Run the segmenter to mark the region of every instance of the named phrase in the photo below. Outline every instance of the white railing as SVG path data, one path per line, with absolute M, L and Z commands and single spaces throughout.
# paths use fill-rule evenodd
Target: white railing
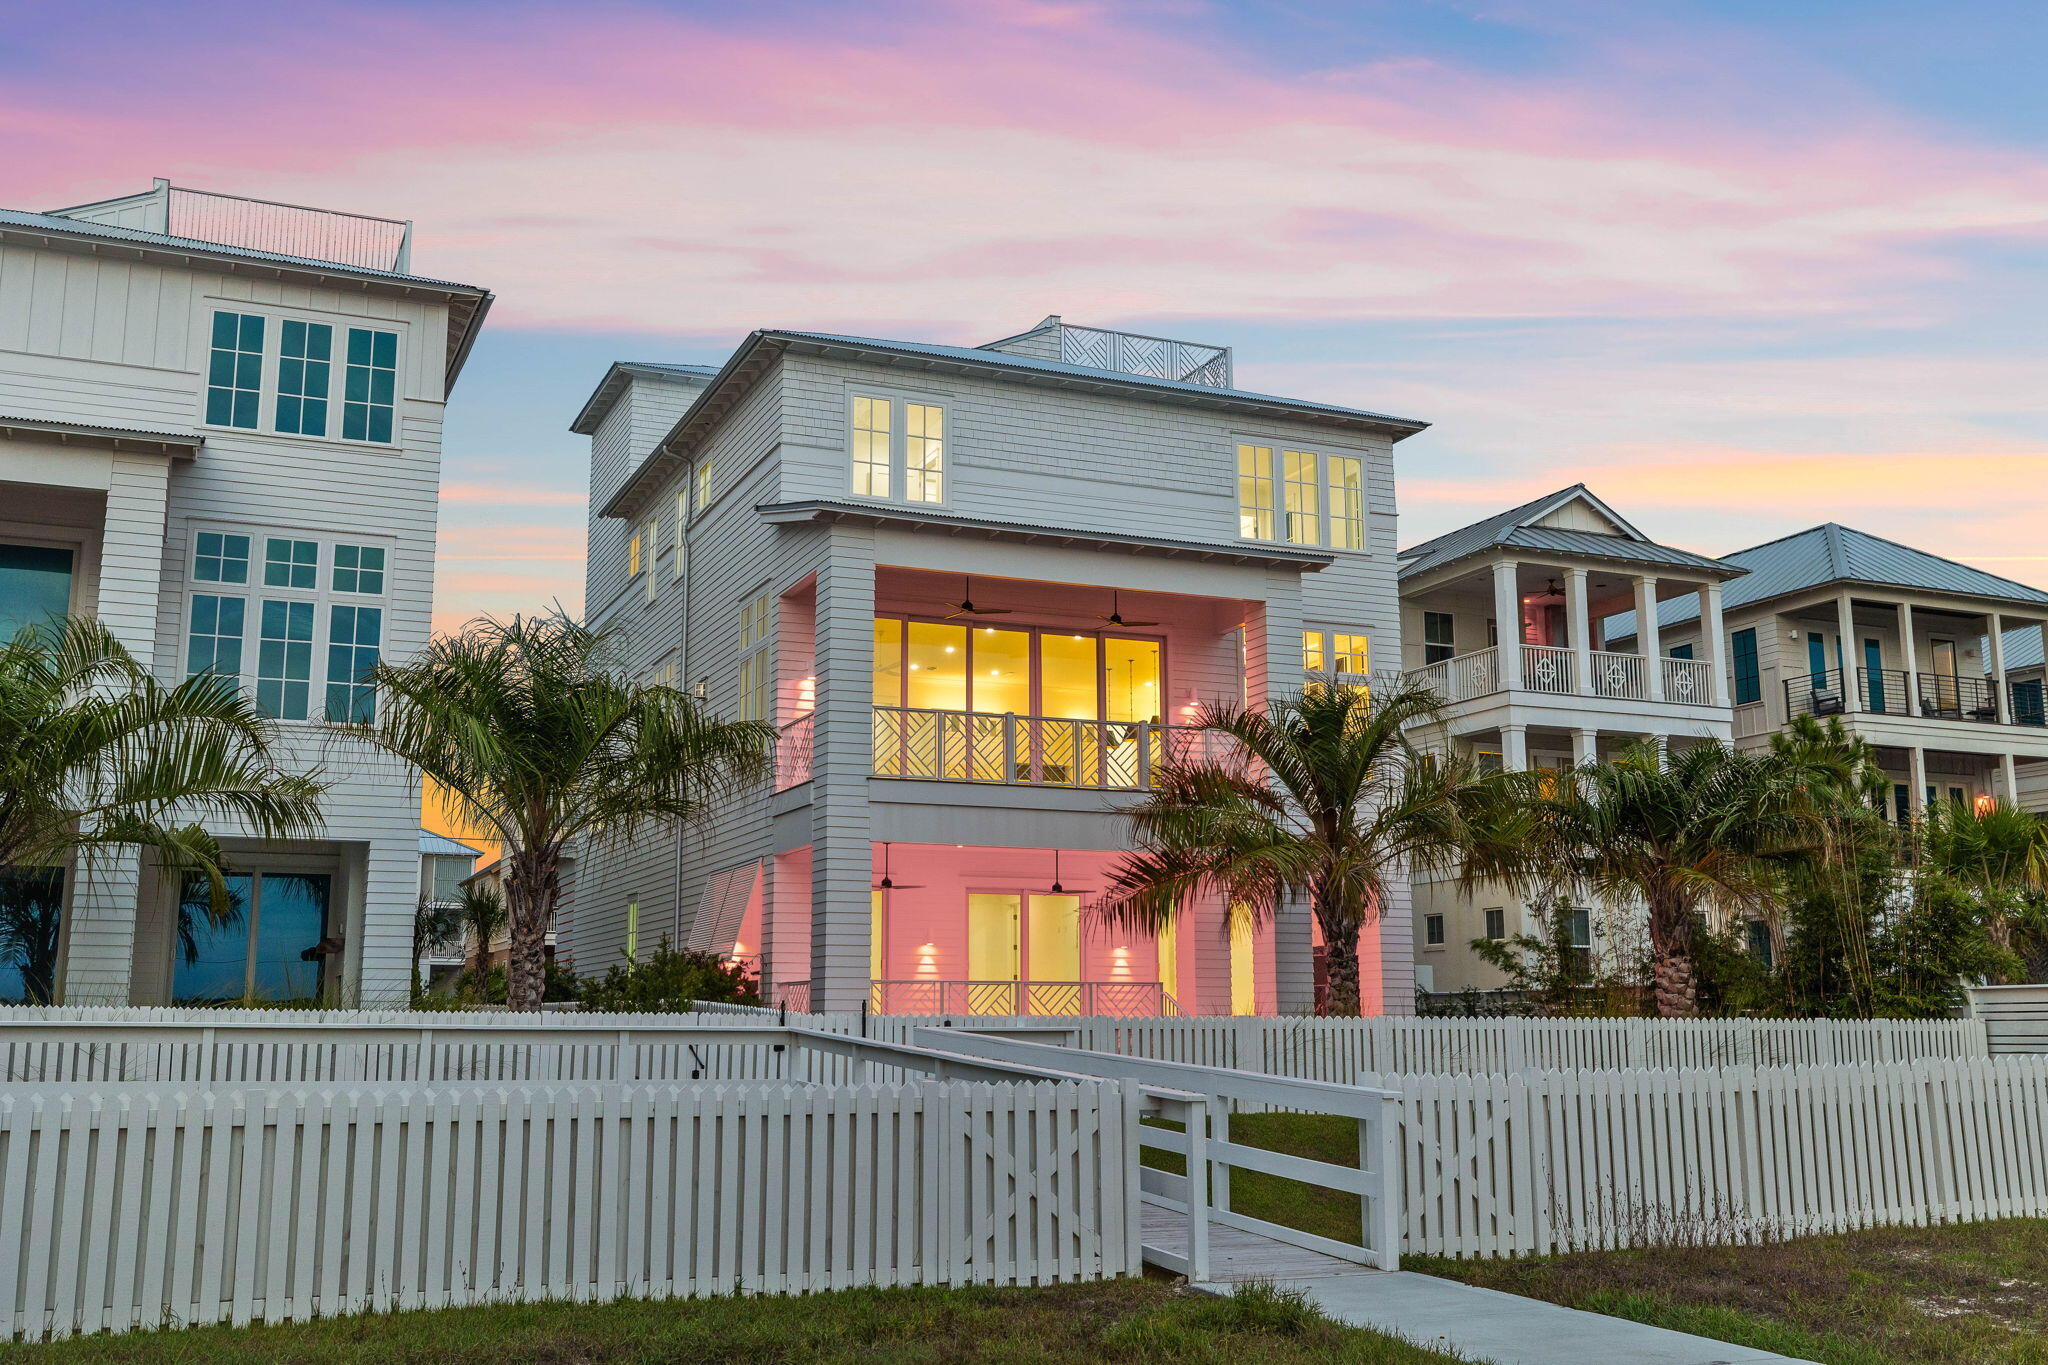
M 873 708 L 873 773 L 885 777 L 1019 785 L 1131 790 L 1149 790 L 1161 762 L 1199 752 L 1205 731 L 1148 722 L 1100 721 L 878 706 Z
M 1224 347 L 1057 322 L 1060 361 L 1088 367 L 1225 388 L 1232 387 L 1231 350 Z
M 1461 702 L 1499 690 L 1497 649 L 1487 648 L 1439 661 L 1408 673 L 1409 680 L 1431 689 L 1445 705 Z
M 384 271 L 406 272 L 409 268 L 410 222 L 166 185 L 166 232 L 175 236 Z
M 2030 1136 L 2048 1130 L 2048 1057 L 2006 1057 L 1870 1066 L 1672 1071 L 1531 1072 L 1474 1077 L 1364 1072 L 1357 1083 L 1400 1094 L 1403 1237 L 1407 1251 L 1465 1257 L 1513 1256 L 1660 1244 L 1735 1244 L 1885 1225 L 2048 1215 L 2048 1150 Z
M 1670 657 L 1660 659 L 1664 700 L 1675 702 L 1708 705 L 1714 702 L 1711 666 L 1710 661 Z
M 1550 693 L 1569 694 L 1577 692 L 1572 649 L 1563 647 L 1524 644 L 1522 648 L 1522 687 L 1527 690 Z
M 775 791 L 782 791 L 810 781 L 813 775 L 813 747 L 816 712 L 809 712 L 784 724 L 779 731 L 775 755 Z
M 1387 1270 L 1398 1270 L 1400 1217 L 1395 1095 L 1387 1091 L 1265 1075 L 1212 1065 L 1163 1061 L 927 1027 L 915 1031 L 917 1041 L 1016 1065 L 1055 1066 L 1088 1075 L 1143 1085 L 1154 1113 L 1181 1125 L 1178 1130 L 1145 1124 L 1138 1129 L 1140 1145 L 1183 1158 L 1183 1174 L 1147 1167 L 1141 1175 L 1146 1202 L 1183 1216 L 1145 1234 L 1144 1259 L 1200 1283 L 1209 1280 L 1209 1230 L 1212 1225 L 1230 1227 L 1342 1259 Z M 1319 1236 L 1246 1215 L 1231 1208 L 1231 1171 L 1259 1171 L 1359 1199 L 1360 1231 L 1356 1244 Z M 1332 1115 L 1357 1121 L 1356 1166 L 1303 1158 L 1231 1141 L 1233 1109 L 1275 1109 Z
M 1596 696 L 1632 700 L 1648 700 L 1647 676 L 1642 655 L 1607 651 L 1591 651 L 1593 692 Z
M 871 1008 L 878 1014 L 1098 1017 L 1178 1017 L 1183 1011 L 1159 981 L 1111 980 L 1073 981 L 1033 981 L 904 979 L 873 981 L 870 991 Z

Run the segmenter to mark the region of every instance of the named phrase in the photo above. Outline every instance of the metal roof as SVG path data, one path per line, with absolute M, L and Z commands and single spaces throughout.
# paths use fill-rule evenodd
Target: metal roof
M 632 376 L 647 376 L 708 381 L 718 373 L 718 367 L 706 365 L 619 361 L 613 363 L 568 428 L 578 434 L 591 435 L 626 389 Z
M 1836 583 L 1861 584 L 2048 607 L 2048 592 L 1834 522 L 1776 540 L 1729 554 L 1725 561 L 1750 571 L 1723 590 L 1724 611 Z M 1688 623 L 1699 615 L 1697 597 L 1670 599 L 1659 605 L 1659 626 Z M 1608 619 L 1610 636 L 1620 638 L 1634 633 L 1634 617 L 1631 611 Z
M 481 855 L 481 850 L 426 829 L 422 827 L 419 831 L 418 850 L 422 856 L 462 856 L 473 859 Z
M 1581 484 L 1575 484 L 1401 551 L 1400 578 L 1412 578 L 1497 547 L 1522 548 L 1638 564 L 1682 567 L 1722 577 L 1732 577 L 1743 571 L 1720 560 L 1651 541 Z M 1531 524 L 1571 501 L 1583 501 L 1621 528 L 1617 535 Z
M 185 456 L 193 455 L 204 443 L 204 437 L 196 433 L 151 429 L 122 428 L 52 419 L 0 414 L 0 434 L 19 432 L 34 435 L 56 436 L 59 440 L 74 438 L 103 442 L 119 447 L 132 444 L 175 448 Z
M 2008 672 L 2044 666 L 2043 629 L 2039 626 L 2025 626 L 2006 632 L 2004 639 L 2005 664 Z

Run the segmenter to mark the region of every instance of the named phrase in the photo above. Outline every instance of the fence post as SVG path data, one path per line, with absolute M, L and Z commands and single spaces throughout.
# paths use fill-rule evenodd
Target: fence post
M 1191 1283 L 1207 1283 L 1210 1277 L 1209 1220 L 1209 1164 L 1205 1112 L 1207 1102 L 1188 1101 L 1183 1106 L 1188 1142 L 1186 1160 L 1189 1228 L 1188 1277 Z

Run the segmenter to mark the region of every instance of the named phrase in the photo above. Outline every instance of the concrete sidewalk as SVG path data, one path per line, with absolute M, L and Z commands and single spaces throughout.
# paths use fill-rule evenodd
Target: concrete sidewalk
M 1325 1313 L 1338 1321 L 1395 1335 L 1419 1345 L 1458 1352 L 1471 1361 L 1507 1365 L 1758 1365 L 1764 1361 L 1811 1365 L 1793 1358 L 1417 1273 L 1362 1271 L 1345 1274 L 1272 1280 L 1279 1287 L 1302 1291 Z M 1215 1282 L 1195 1287 L 1224 1296 L 1236 1285 Z

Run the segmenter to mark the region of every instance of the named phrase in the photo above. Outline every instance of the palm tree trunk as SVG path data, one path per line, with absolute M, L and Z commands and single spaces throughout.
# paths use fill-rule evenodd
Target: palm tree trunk
M 545 936 L 552 919 L 559 891 L 559 860 L 544 850 L 524 851 L 511 858 L 506 881 L 506 899 L 509 943 L 507 989 L 508 1006 L 515 1011 L 537 1011 L 543 1002 L 545 983 Z
M 1694 952 L 1694 922 L 1688 907 L 1669 889 L 1654 888 L 1649 896 L 1654 995 L 1657 1016 L 1665 1018 L 1690 1018 L 1698 1012 L 1698 986 Z
M 1320 1012 L 1326 1016 L 1357 1017 L 1361 1012 L 1361 968 L 1358 944 L 1360 929 L 1354 925 L 1347 928 L 1339 926 L 1318 907 L 1316 913 L 1325 948 L 1325 998 L 1320 1004 Z

